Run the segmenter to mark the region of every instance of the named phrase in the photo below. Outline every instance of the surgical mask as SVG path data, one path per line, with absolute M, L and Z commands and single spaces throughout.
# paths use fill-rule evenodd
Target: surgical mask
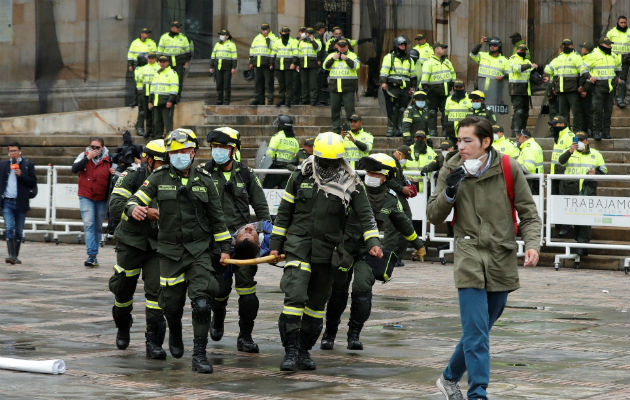
M 495 141 L 499 139 L 499 135 L 495 133 L 493 135 L 493 141 Z
M 416 101 L 415 103 L 418 108 L 424 108 L 426 105 L 426 101 Z
M 574 50 L 570 47 L 566 46 L 564 47 L 563 48 L 563 53 L 568 54 L 569 54 Z
M 487 154 L 485 154 L 480 157 L 475 159 L 469 159 L 465 160 L 464 164 L 464 168 L 468 174 L 475 176 L 483 165 L 484 163 L 481 159 L 487 157 Z
M 229 156 L 230 150 L 223 148 L 218 147 L 214 147 L 213 149 L 212 147 L 212 157 L 215 162 L 220 165 L 222 165 L 228 162 L 229 160 Z
M 375 188 L 381 186 L 381 179 L 377 177 L 369 176 L 371 175 L 366 175 L 364 181 L 366 186 Z
M 581 152 L 586 148 L 585 144 L 581 141 L 578 141 L 577 146 L 577 150 Z
M 222 42 L 226 40 L 226 35 L 219 35 L 219 40 Z
M 444 158 L 448 155 L 449 151 L 447 150 L 442 150 L 442 152 L 441 153 Z
M 482 103 L 478 102 L 473 102 L 472 104 L 472 108 L 476 110 L 482 109 L 481 108 Z
M 302 32 L 304 33 L 300 33 L 302 34 L 300 35 L 302 39 L 306 38 L 306 33 Z
M 407 160 L 405 159 L 401 159 L 400 161 L 399 159 L 399 164 L 402 166 L 406 165 Z
M 181 171 L 184 170 L 190 166 L 192 160 L 191 159 L 190 154 L 184 153 L 177 153 L 169 155 L 170 163 L 174 168 Z

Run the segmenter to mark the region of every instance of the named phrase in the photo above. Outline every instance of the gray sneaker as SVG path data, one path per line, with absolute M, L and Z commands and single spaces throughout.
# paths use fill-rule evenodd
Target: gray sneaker
M 451 381 L 445 379 L 444 375 L 441 375 L 439 379 L 436 381 L 436 385 L 440 391 L 444 394 L 447 400 L 465 400 L 462 394 L 459 386 L 457 382 Z

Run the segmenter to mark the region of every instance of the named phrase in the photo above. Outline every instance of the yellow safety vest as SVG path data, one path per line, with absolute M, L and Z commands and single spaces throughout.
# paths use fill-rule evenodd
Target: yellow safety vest
M 520 154 L 517 159 L 519 163 L 528 173 L 533 174 L 537 173 L 541 174 L 544 173 L 544 160 L 543 151 L 539 144 L 535 140 L 534 138 L 530 138 L 520 145 Z
M 413 60 L 410 58 L 401 59 L 397 57 L 391 52 L 383 57 L 382 64 L 380 71 L 380 77 L 385 81 L 388 77 L 400 80 L 401 82 L 400 88 L 404 88 L 408 86 L 412 78 L 416 76 L 415 71 L 415 66 Z
M 520 152 L 518 148 L 509 140 L 504 136 L 503 136 L 493 141 L 492 146 L 499 152 L 507 155 L 514 159 L 518 159 Z
M 306 68 L 317 67 L 317 55 L 320 50 L 322 46 L 321 41 L 317 37 L 312 40 L 317 48 L 316 50 L 312 42 L 307 42 L 303 40 L 299 42 L 298 47 L 298 56 L 302 62 L 302 68 Z M 312 64 L 309 67 L 309 62 Z
M 607 174 L 607 169 L 603 158 L 601 154 L 598 150 L 589 147 L 589 153 L 585 154 L 576 150 L 572 154 L 566 164 L 565 175 L 588 175 L 591 168 L 595 169 L 601 166 Z M 582 190 L 584 179 L 579 179 L 579 190 Z
M 217 60 L 217 70 L 222 70 L 223 60 L 237 61 L 237 50 L 236 45 L 229 39 L 223 42 L 217 42 L 214 46 L 211 55 L 211 59 Z
M 552 79 L 556 76 L 559 78 L 559 91 L 564 93 L 564 78 L 576 78 L 587 72 L 587 67 L 584 63 L 582 57 L 574 52 L 568 54 L 562 53 L 552 60 L 549 64 L 545 66 L 544 72 Z
M 456 75 L 451 61 L 447 58 L 440 59 L 434 54 L 423 64 L 421 81 L 422 85 L 443 85 L 444 89 L 444 96 L 448 95 L 449 91 L 448 84 L 456 79 Z
M 618 54 L 625 54 L 630 53 L 630 29 L 627 29 L 626 32 L 619 31 L 616 26 L 607 32 L 606 36 L 612 41 L 612 52 Z
M 136 86 L 137 90 L 141 90 L 144 88 L 145 97 L 150 95 L 150 87 L 153 79 L 157 72 L 160 68 L 160 65 L 155 61 L 152 65 L 150 63 L 135 69 L 136 79 Z
M 150 52 L 156 52 L 157 48 L 156 44 L 151 38 L 147 38 L 143 41 L 139 38 L 137 38 L 132 41 L 128 50 L 127 57 L 128 60 L 136 61 L 138 56 L 141 55 L 147 56 Z
M 432 148 L 428 146 L 427 149 L 427 153 L 423 154 L 415 154 L 415 150 L 413 146 L 411 148 L 411 158 L 407 160 L 404 166 L 404 170 L 411 172 L 413 173 L 405 176 L 410 180 L 418 183 L 418 191 L 421 192 L 423 191 L 422 175 L 420 173 L 423 167 L 431 163 L 432 162 L 436 162 L 437 156 L 436 152 Z M 432 173 L 427 176 L 430 177 Z
M 472 102 L 468 96 L 468 94 L 464 94 L 466 95 L 458 102 L 452 99 L 452 95 L 448 96 L 445 103 L 445 113 L 449 121 L 454 123 L 460 121 L 472 113 Z
M 281 38 L 274 41 L 272 48 L 272 53 L 275 58 L 277 62 L 277 66 L 278 70 L 282 71 L 288 69 L 293 62 L 298 56 L 298 41 L 294 38 L 289 38 L 286 45 L 284 45 Z
M 531 92 L 530 75 L 532 71 L 531 67 L 525 71 L 521 71 L 521 66 L 527 64 L 532 64 L 531 60 L 522 57 L 517 54 L 515 54 L 510 57 L 509 62 L 509 83 L 527 83 L 527 92 L 531 97 Z
M 554 144 L 551 157 L 551 162 L 550 173 L 553 174 L 555 173 L 555 165 L 560 165 L 559 160 L 560 155 L 566 151 L 571 145 L 573 141 L 573 137 L 576 135 L 567 127 L 561 131 L 560 130 L 558 142 Z
M 326 65 L 327 61 L 331 59 L 336 53 L 329 54 L 324 62 L 324 69 L 329 70 L 329 82 L 332 80 L 336 80 L 336 84 L 337 92 L 342 92 L 342 80 L 358 80 L 357 72 L 360 67 L 360 63 L 358 57 L 355 53 L 348 51 L 346 55 L 354 65 L 350 67 L 345 60 L 338 59 L 333 62 L 331 66 L 327 68 Z
M 256 62 L 255 66 L 260 68 L 261 62 L 261 57 L 273 57 L 273 47 L 276 36 L 271 33 L 267 34 L 270 41 L 269 45 L 268 45 L 265 37 L 260 33 L 254 38 L 251 44 L 250 49 L 249 55 L 256 58 Z
M 287 137 L 284 131 L 278 131 L 271 139 L 267 148 L 266 155 L 276 161 L 287 163 L 293 159 L 299 150 L 299 143 L 295 137 Z
M 150 85 L 150 94 L 154 94 L 153 103 L 156 107 L 159 103 L 159 96 L 164 95 L 169 96 L 178 94 L 179 86 L 179 79 L 177 74 L 169 65 L 162 70 L 157 70 Z
M 348 134 L 344 139 L 345 152 L 344 157 L 351 165 L 354 169 L 357 161 L 358 162 L 361 157 L 368 156 L 372 150 L 374 137 L 371 134 L 365 131 L 361 127 L 361 130 L 355 134 L 351 130 Z M 363 151 L 358 148 L 354 142 L 349 139 L 350 134 L 354 137 L 354 139 L 364 143 L 367 145 L 367 150 Z
M 610 93 L 614 88 L 613 81 L 616 77 L 616 71 L 621 70 L 621 56 L 618 54 L 613 54 L 609 55 L 605 53 L 598 48 L 591 53 L 591 56 L 584 60 L 591 76 L 594 77 L 599 81 L 607 81 Z
M 158 47 L 158 53 L 171 57 L 171 67 L 176 67 L 176 57 L 191 52 L 191 43 L 185 35 L 181 33 L 178 34 L 173 37 L 167 32 L 162 35 L 159 42 Z
M 479 88 L 484 91 L 488 90 L 492 80 L 510 73 L 509 62 L 503 55 L 500 54 L 496 57 L 489 54 L 489 52 L 480 52 L 475 55 L 471 52 L 469 55 L 471 59 L 479 64 L 478 74 L 478 78 L 485 78 L 484 88 Z

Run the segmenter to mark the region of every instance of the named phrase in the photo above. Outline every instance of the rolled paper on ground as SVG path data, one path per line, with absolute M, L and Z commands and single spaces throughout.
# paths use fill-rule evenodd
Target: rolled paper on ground
M 261 263 L 275 262 L 275 257 L 270 255 L 266 256 L 252 259 L 229 259 L 225 261 L 226 263 L 241 266 L 251 265 L 255 265 Z M 287 256 L 283 254 L 278 258 L 283 261 Z
M 65 363 L 62 359 L 46 360 L 28 360 L 0 357 L 0 369 L 6 369 L 27 372 L 54 374 L 63 374 L 66 369 Z

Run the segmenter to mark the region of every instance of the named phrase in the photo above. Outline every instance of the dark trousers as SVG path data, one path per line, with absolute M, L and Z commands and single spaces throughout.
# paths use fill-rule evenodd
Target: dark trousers
M 13 198 L 5 198 L 3 204 L 3 208 L 2 210 L 5 223 L 6 233 L 6 239 L 17 239 L 17 241 L 21 241 L 23 237 L 23 231 L 26 215 L 26 211 L 20 211 L 17 206 L 17 200 Z
M 215 70 L 215 74 L 217 97 L 217 104 L 229 104 L 231 97 L 231 80 L 232 78 L 231 69 L 227 68 L 223 70 Z
M 390 87 L 388 92 L 392 95 L 387 94 L 386 99 L 390 104 L 387 107 L 389 124 L 396 130 L 401 129 L 403 112 L 409 104 L 410 96 L 407 89 L 404 89 L 396 87 Z M 415 135 L 415 132 L 411 132 L 412 135 Z
M 628 74 L 630 67 L 630 54 L 626 54 L 622 56 L 622 68 L 621 73 L 619 77 L 622 80 L 622 84 L 617 85 L 616 90 L 616 96 L 619 101 L 623 100 L 626 96 L 627 92 L 627 86 Z
M 608 90 L 608 87 L 604 86 L 596 86 L 593 91 L 593 98 L 592 102 L 593 112 L 593 132 L 597 132 L 609 134 L 610 130 L 613 104 L 613 93 Z
M 318 83 L 319 68 L 308 68 L 306 69 L 301 69 L 299 73 L 301 84 L 301 99 L 302 103 L 309 103 L 314 105 L 317 101 Z
M 153 110 L 148 110 L 148 98 L 143 91 L 138 91 L 137 93 L 138 113 L 138 117 L 136 125 L 136 131 L 139 135 L 142 131 L 146 137 L 150 137 L 152 132 L 153 120 Z
M 329 93 L 328 80 L 329 72 L 320 67 L 318 74 L 318 103 L 324 105 L 329 105 Z
M 568 125 L 572 127 L 573 131 L 580 131 L 584 129 L 583 120 L 583 113 L 579 99 L 580 98 L 579 94 L 576 90 L 575 92 L 561 93 L 558 95 L 559 105 L 559 114 L 565 117 L 568 123 L 570 120 L 570 113 L 573 112 L 573 124 Z
M 519 132 L 527 127 L 527 122 L 529 115 L 529 96 L 525 95 L 512 95 L 511 100 L 514 110 L 512 121 L 512 132 Z
M 583 115 L 584 128 L 590 137 L 591 136 L 593 125 L 593 107 L 592 103 L 593 99 L 592 93 L 593 91 L 592 89 L 587 92 L 587 94 L 585 98 L 580 97 L 580 102 L 582 107 Z
M 445 111 L 445 106 L 446 96 L 430 95 L 432 96 L 428 96 L 428 111 L 429 109 L 428 120 L 429 134 L 433 135 L 437 133 L 437 113 L 439 109 L 441 116 L 441 125 L 444 126 L 446 125 Z
M 293 97 L 294 91 L 294 81 L 296 77 L 296 73 L 294 70 L 286 69 L 284 70 L 276 70 L 275 74 L 278 81 L 279 91 L 279 104 L 284 104 L 289 105 L 295 102 Z
M 133 70 L 129 72 L 128 66 L 127 68 L 125 78 L 125 106 L 134 106 L 136 103 L 136 84 Z
M 178 63 L 175 67 L 171 66 L 174 71 L 178 74 L 179 82 L 179 87 L 177 100 L 179 100 L 181 96 L 182 88 L 183 90 L 184 73 L 185 69 L 184 68 L 184 63 L 180 64 Z
M 268 102 L 268 104 L 272 104 L 274 95 L 273 70 L 270 70 L 268 66 L 266 67 L 255 67 L 254 71 L 255 75 L 255 90 L 254 99 L 258 104 L 263 105 L 265 104 L 265 91 Z
M 169 109 L 164 105 L 162 106 L 154 106 L 153 111 L 153 126 L 151 138 L 160 139 L 164 137 L 173 130 L 173 123 L 174 105 Z M 164 131 L 166 128 L 166 134 Z
M 341 133 L 341 111 L 342 103 L 345 110 L 347 120 L 354 112 L 355 107 L 354 98 L 355 91 L 345 91 L 340 93 L 338 92 L 330 92 L 330 102 L 332 125 L 332 131 L 337 133 Z

